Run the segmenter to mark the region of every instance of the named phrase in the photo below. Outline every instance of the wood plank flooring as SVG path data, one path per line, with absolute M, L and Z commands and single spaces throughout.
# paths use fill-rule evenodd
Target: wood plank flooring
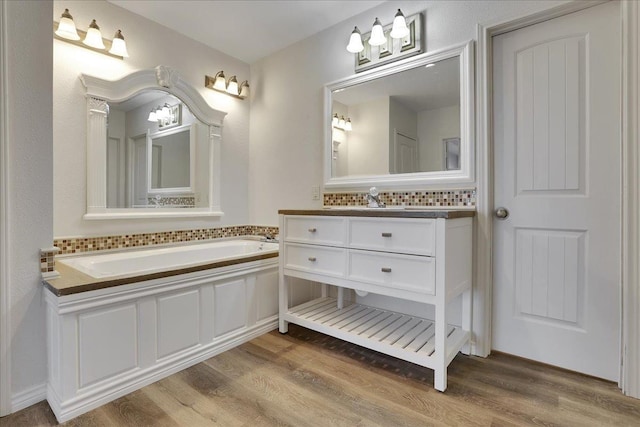
M 274 331 L 121 398 L 63 424 L 69 426 L 328 426 L 516 426 L 522 425 L 567 426 L 640 426 L 640 400 L 624 397 L 613 383 L 502 354 L 495 354 L 487 359 L 458 355 L 449 368 L 449 385 L 445 394 L 433 390 L 433 374 L 431 370 L 353 345 L 291 324 L 290 332 L 284 336 Z M 58 424 L 45 401 L 0 420 L 0 426 L 49 426 Z

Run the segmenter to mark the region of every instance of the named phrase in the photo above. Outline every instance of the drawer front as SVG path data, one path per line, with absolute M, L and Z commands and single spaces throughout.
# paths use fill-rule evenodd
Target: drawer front
M 344 246 L 346 242 L 346 218 L 337 217 L 291 216 L 287 216 L 284 223 L 285 229 L 284 241 L 288 241 L 306 243 L 321 244 L 335 246 Z
M 391 219 L 369 218 L 352 219 L 350 223 L 349 246 L 353 248 L 433 256 L 435 255 L 435 227 L 436 223 L 434 219 Z
M 346 254 L 346 250 L 341 248 L 335 248 L 319 246 L 292 244 L 286 243 L 284 253 L 284 268 L 288 268 L 303 271 L 328 275 L 338 277 L 345 277 Z
M 395 289 L 407 290 L 431 295 L 435 295 L 435 258 L 423 256 L 403 255 L 352 250 L 349 254 L 349 264 L 348 279 L 380 285 Z

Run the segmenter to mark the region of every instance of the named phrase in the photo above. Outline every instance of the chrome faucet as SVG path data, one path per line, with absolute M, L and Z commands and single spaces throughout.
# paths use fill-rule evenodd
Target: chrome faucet
M 267 232 L 261 240 L 263 242 L 267 242 L 278 243 L 278 236 L 274 236 L 268 233 Z
M 367 203 L 369 208 L 383 208 L 386 206 L 384 202 L 381 201 L 379 197 L 379 193 L 376 187 L 370 187 L 369 192 L 366 196 Z

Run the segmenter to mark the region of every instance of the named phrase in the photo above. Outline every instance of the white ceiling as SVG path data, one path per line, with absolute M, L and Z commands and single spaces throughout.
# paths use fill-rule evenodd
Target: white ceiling
M 374 1 L 284 0 L 271 1 L 267 0 L 217 0 L 213 1 L 195 0 L 107 0 L 114 4 L 158 23 L 238 59 L 250 64 L 275 52 L 384 2 L 379 0 Z M 345 43 L 347 43 L 349 34 L 345 34 Z

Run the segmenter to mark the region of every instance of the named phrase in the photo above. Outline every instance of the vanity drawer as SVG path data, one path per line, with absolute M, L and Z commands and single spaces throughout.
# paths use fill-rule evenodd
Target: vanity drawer
M 346 218 L 337 217 L 287 216 L 284 223 L 284 240 L 293 242 L 308 243 L 336 246 L 344 246 L 345 242 L 346 228 Z
M 341 248 L 336 248 L 310 245 L 285 243 L 284 254 L 284 268 L 316 273 L 338 277 L 344 277 L 346 268 L 346 250 Z
M 435 295 L 435 258 L 423 256 L 405 255 L 400 255 L 388 253 L 378 253 L 366 251 L 352 250 L 349 253 L 349 264 L 348 279 L 385 286 L 392 288 L 413 291 L 431 295 Z
M 353 248 L 433 256 L 435 255 L 435 229 L 436 221 L 432 219 L 391 219 L 369 218 L 357 218 L 350 221 L 349 246 Z

